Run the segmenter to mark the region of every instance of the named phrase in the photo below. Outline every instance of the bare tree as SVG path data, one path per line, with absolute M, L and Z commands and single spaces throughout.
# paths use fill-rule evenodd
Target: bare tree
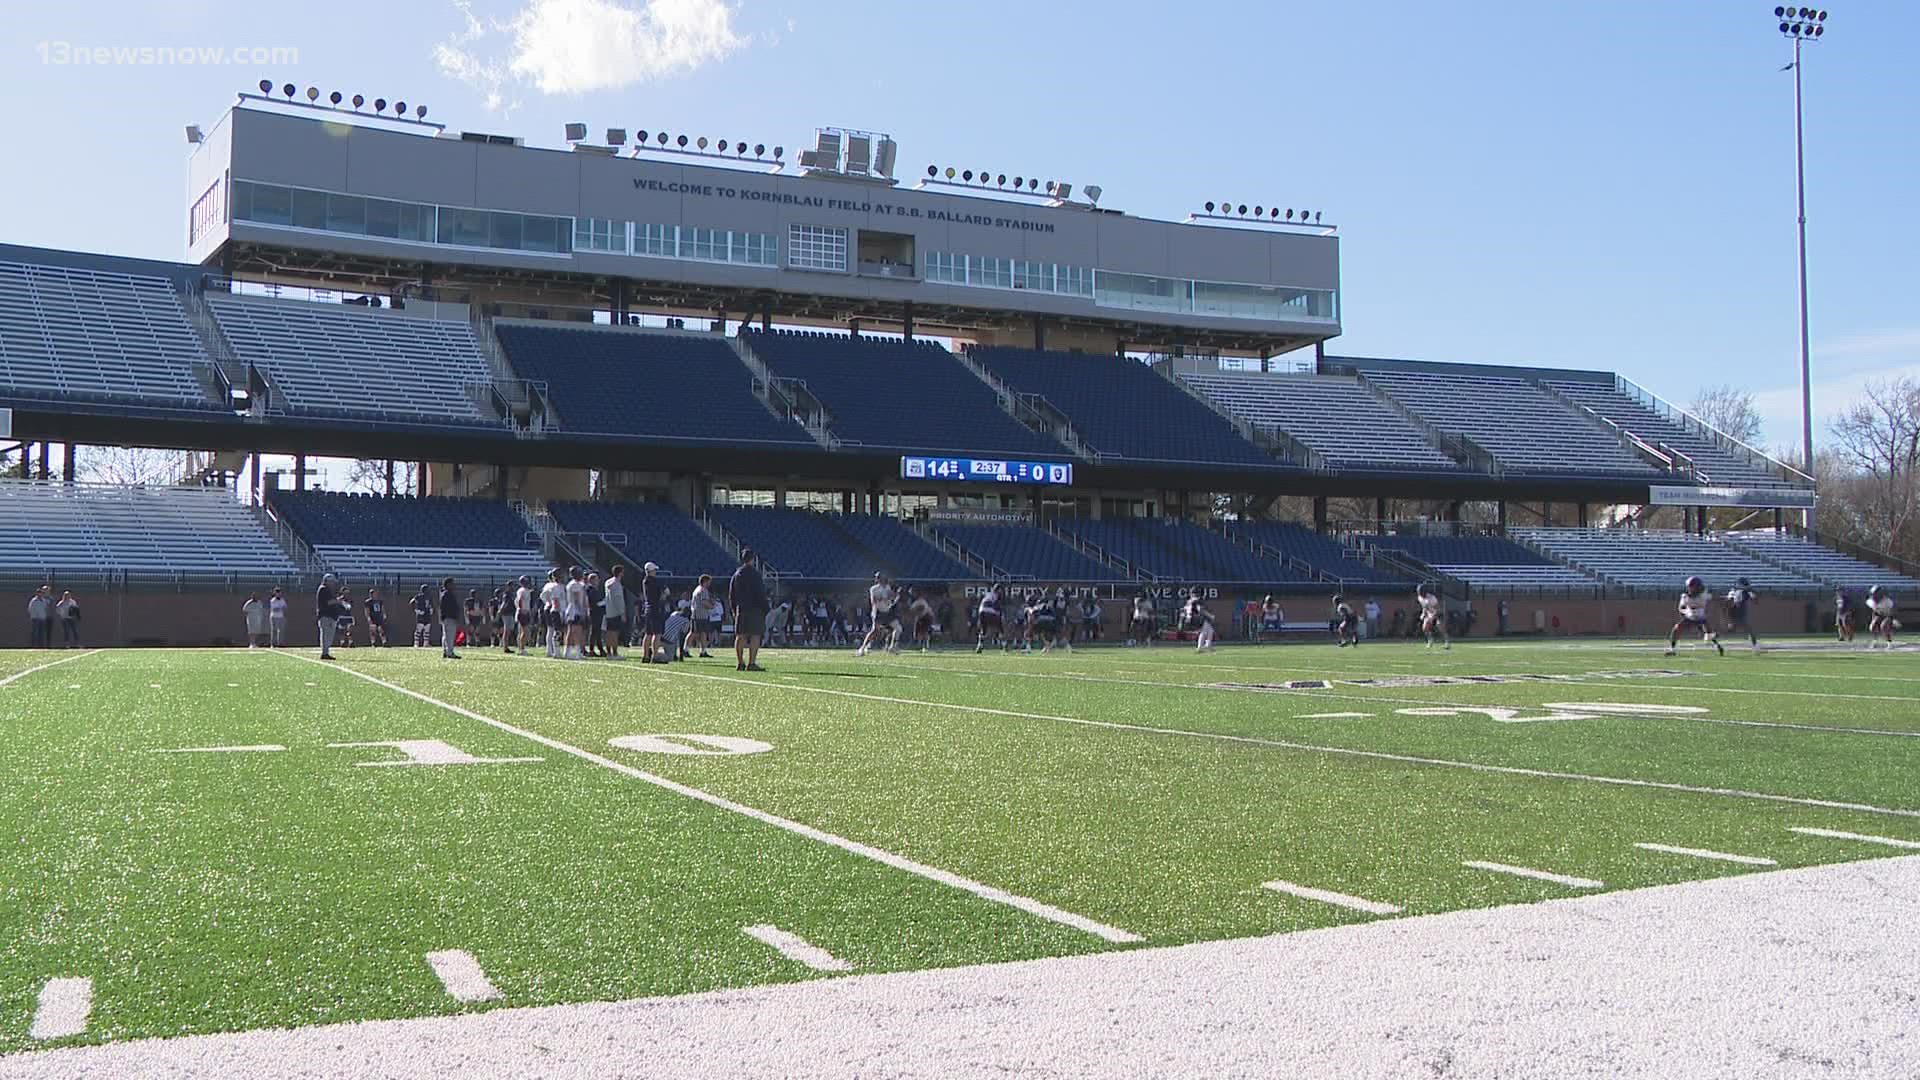
M 88 482 L 127 485 L 159 485 L 179 483 L 184 477 L 186 465 L 184 452 L 178 451 L 138 447 L 88 446 L 76 449 L 76 479 Z
M 1830 423 L 1833 462 L 1828 470 L 1820 470 L 1816 459 L 1816 479 L 1822 481 L 1822 517 L 1857 542 L 1907 558 L 1920 557 L 1920 381 L 1904 377 L 1890 381 L 1880 380 L 1868 383 L 1862 397 Z
M 345 486 L 347 491 L 385 495 L 388 490 L 387 469 L 389 463 L 383 459 L 356 459 L 351 463 Z M 393 490 L 395 494 L 411 494 L 416 491 L 418 463 L 410 461 L 393 461 Z
M 1750 446 L 1757 445 L 1762 435 L 1763 423 L 1750 391 L 1738 388 L 1730 384 L 1703 387 L 1695 396 L 1687 410 L 1696 417 L 1722 432 Z

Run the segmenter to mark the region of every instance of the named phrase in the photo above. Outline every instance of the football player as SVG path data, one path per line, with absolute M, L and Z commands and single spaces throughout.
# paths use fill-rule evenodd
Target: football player
M 1183 610 L 1182 619 L 1183 628 L 1196 633 L 1196 651 L 1209 652 L 1214 649 L 1215 629 L 1214 617 L 1205 604 L 1201 588 L 1196 586 L 1191 589 Z
M 1670 633 L 1669 642 L 1665 655 L 1671 656 L 1676 654 L 1678 636 L 1684 630 L 1698 630 L 1704 640 L 1713 644 L 1720 655 L 1724 655 L 1725 651 L 1708 621 L 1711 598 L 1702 579 L 1696 576 L 1687 579 L 1678 604 L 1680 620 L 1675 623 Z
M 1432 650 L 1436 633 L 1440 636 L 1444 651 L 1451 651 L 1450 636 L 1446 627 L 1442 598 L 1431 583 L 1422 583 L 1418 588 L 1416 594 L 1420 615 L 1420 626 L 1426 638 L 1426 648 Z
M 1128 644 L 1143 647 L 1150 647 L 1153 641 L 1155 626 L 1155 606 L 1150 592 L 1143 588 L 1133 599 Z
M 977 617 L 977 629 L 976 654 L 981 653 L 990 636 L 1006 651 L 1004 624 L 1001 608 L 1001 593 L 999 584 L 989 584 L 979 601 Z
M 1895 603 L 1891 593 L 1885 587 L 1876 585 L 1868 593 L 1868 606 L 1871 613 L 1870 637 L 1882 640 L 1889 651 L 1894 647 L 1893 634 L 1902 626 L 1895 616 Z M 1873 648 L 1871 640 L 1868 648 Z
M 1358 627 L 1358 618 L 1352 606 L 1347 603 L 1342 595 L 1336 594 L 1333 598 L 1333 612 L 1331 627 L 1339 647 L 1357 646 L 1359 642 Z
M 1837 640 L 1841 642 L 1852 642 L 1855 631 L 1855 614 L 1853 598 L 1845 587 L 1838 587 L 1835 593 L 1835 626 Z
M 1034 640 L 1042 642 L 1042 655 L 1052 650 L 1058 629 L 1058 614 L 1049 595 L 1043 589 L 1034 589 L 1028 595 L 1028 636 L 1025 651 L 1031 653 Z
M 1751 650 L 1757 653 L 1760 649 L 1756 635 L 1750 624 L 1751 608 L 1757 601 L 1757 595 L 1751 588 L 1747 578 L 1742 576 L 1724 598 L 1727 609 L 1727 623 L 1725 632 L 1730 633 L 1744 630 L 1749 638 Z

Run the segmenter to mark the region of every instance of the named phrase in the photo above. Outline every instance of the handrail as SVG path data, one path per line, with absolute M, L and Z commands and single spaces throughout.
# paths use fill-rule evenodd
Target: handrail
M 1758 464 L 1775 472 L 1788 482 L 1799 481 L 1812 486 L 1815 482 L 1814 478 L 1796 467 L 1781 461 L 1716 428 L 1687 411 L 1669 403 L 1622 375 L 1616 374 L 1616 389 L 1624 395 L 1636 400 L 1656 413 L 1677 419 L 1682 427 L 1697 430 L 1731 452 L 1745 454 L 1749 462 Z

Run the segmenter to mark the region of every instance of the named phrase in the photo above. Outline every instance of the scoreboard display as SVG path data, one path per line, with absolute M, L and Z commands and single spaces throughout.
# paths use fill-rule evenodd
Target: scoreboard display
M 1021 460 L 904 456 L 901 465 L 901 478 L 908 480 L 1002 483 L 1029 485 L 1069 485 L 1073 483 L 1072 464 Z

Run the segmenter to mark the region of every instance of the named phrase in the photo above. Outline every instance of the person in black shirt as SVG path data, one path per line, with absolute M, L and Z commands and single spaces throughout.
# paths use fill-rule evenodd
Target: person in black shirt
M 438 606 L 442 633 L 443 658 L 460 658 L 454 650 L 462 622 L 463 608 L 462 602 L 455 590 L 455 581 L 451 576 L 442 580 Z
M 384 602 L 377 589 L 369 589 L 364 606 L 368 622 L 370 647 L 382 647 L 388 644 L 385 631 L 386 617 Z
M 320 644 L 320 659 L 333 660 L 332 649 L 338 630 L 337 620 L 340 608 L 334 574 L 324 574 L 316 593 L 315 608 Z
M 588 654 L 605 658 L 608 654 L 605 644 L 603 623 L 606 615 L 606 592 L 601 583 L 601 576 L 596 572 L 587 575 L 587 592 L 590 606 L 588 629 L 589 633 Z
M 1752 651 L 1760 652 L 1757 636 L 1751 625 L 1752 606 L 1757 602 L 1757 595 L 1752 589 L 1747 578 L 1741 577 L 1725 597 L 1728 624 L 1726 634 L 1742 630 L 1747 633 Z
M 411 601 L 411 605 L 416 617 L 413 647 L 427 647 L 431 642 L 431 626 L 434 619 L 435 607 L 430 585 L 423 583 Z
M 766 670 L 756 663 L 765 630 L 766 618 L 771 606 L 768 591 L 752 548 L 742 547 L 741 563 L 730 581 L 728 605 L 733 612 L 736 625 L 734 640 L 736 652 L 736 670 L 757 672 Z

